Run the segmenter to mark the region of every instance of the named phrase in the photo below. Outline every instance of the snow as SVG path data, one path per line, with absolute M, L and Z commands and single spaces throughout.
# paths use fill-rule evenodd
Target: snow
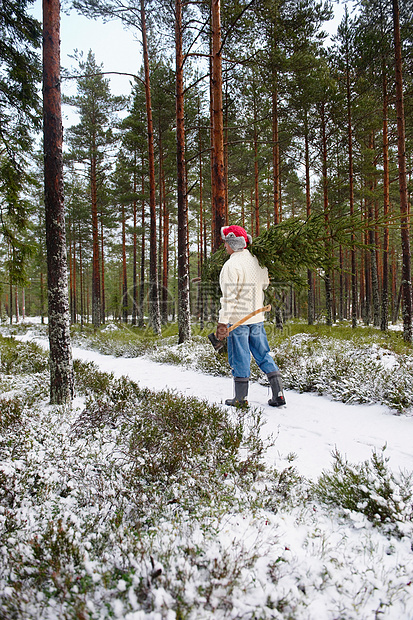
M 297 455 L 294 464 L 301 474 L 313 480 L 332 465 L 331 453 L 336 449 L 351 462 L 360 462 L 369 459 L 374 448 L 380 451 L 385 446 L 391 469 L 413 471 L 413 417 L 397 416 L 384 406 L 376 405 L 349 405 L 310 393 L 285 392 L 287 405 L 280 409 L 268 406 L 269 390 L 260 384 L 251 382 L 248 396 L 249 406 L 262 408 L 266 423 L 263 429 L 267 437 L 275 437 L 275 445 L 267 450 L 267 462 L 277 467 L 286 466 L 290 454 Z M 231 378 L 206 375 L 174 365 L 160 364 L 145 357 L 121 358 L 73 347 L 73 357 L 86 361 L 93 361 L 102 371 L 113 372 L 116 377 L 127 376 L 141 386 L 155 390 L 168 389 L 207 400 L 212 403 L 223 403 L 226 398 L 231 397 L 233 389 Z
M 208 530 L 198 518 L 184 522 L 162 520 L 158 523 L 148 547 L 129 558 L 137 584 L 154 570 L 162 569 L 163 583 L 152 590 L 154 611 L 142 609 L 132 585 L 120 575 L 108 600 L 112 616 L 126 620 L 175 620 L 181 616 L 171 609 L 175 601 L 170 592 L 179 592 L 184 601 L 193 601 L 195 610 L 188 620 L 288 619 L 301 620 L 374 620 L 379 617 L 388 620 L 413 620 L 413 557 L 410 525 L 406 530 L 407 536 L 400 538 L 385 534 L 373 526 L 363 513 L 349 511 L 345 516 L 323 509 L 311 501 L 286 509 L 228 514 L 211 518 Z M 390 468 L 394 471 L 413 472 L 413 416 L 396 415 L 384 406 L 343 404 L 315 394 L 286 390 L 287 406 L 279 409 L 268 407 L 269 389 L 252 381 L 248 398 L 250 405 L 261 409 L 265 423 L 261 431 L 266 440 L 272 440 L 265 457 L 268 464 L 280 470 L 289 466 L 292 458 L 294 467 L 307 479 L 316 480 L 323 471 L 331 469 L 335 449 L 353 463 L 360 463 L 385 446 Z M 155 390 L 168 390 L 207 400 L 211 403 L 222 403 L 233 391 L 231 378 L 206 375 L 177 366 L 155 362 L 148 357 L 123 358 L 74 347 L 72 357 L 96 364 L 102 371 L 128 377 L 140 385 Z M 104 568 L 109 559 L 89 561 L 87 550 L 92 539 L 80 541 L 75 531 L 76 544 L 83 550 L 83 565 L 96 586 L 97 600 L 88 599 L 86 605 L 93 618 L 109 617 L 101 613 Z M 66 522 L 73 527 L 85 516 L 76 514 L 76 480 L 68 478 L 65 483 L 74 488 L 67 497 L 56 496 L 55 503 L 67 517 Z M 60 475 L 48 463 L 50 447 L 38 445 L 27 457 L 38 464 L 46 481 Z M 73 461 L 86 449 L 82 437 L 71 447 L 63 445 L 66 430 L 61 427 L 50 445 Z M 11 473 L 24 465 L 24 459 L 1 464 L 1 469 Z M 47 348 L 47 340 L 28 330 L 19 340 L 34 340 Z M 36 516 L 29 503 L 22 507 L 22 518 L 34 523 Z M 122 542 L 113 541 L 114 565 L 122 556 Z M 51 598 L 46 618 L 59 619 L 59 610 L 54 611 Z M 229 605 L 225 581 L 232 579 L 234 584 Z M 171 559 L 167 569 L 157 562 L 157 556 Z M 90 514 L 98 513 L 99 506 L 88 505 L 83 509 Z M 76 399 L 73 405 L 74 412 L 82 409 L 82 399 Z M 8 587 L 8 596 L 13 597 L 15 590 Z M 148 556 L 155 561 L 150 569 Z M 221 580 L 218 576 L 220 569 L 225 574 Z M 23 617 L 35 618 L 29 612 Z M 201 597 L 209 597 L 206 605 Z

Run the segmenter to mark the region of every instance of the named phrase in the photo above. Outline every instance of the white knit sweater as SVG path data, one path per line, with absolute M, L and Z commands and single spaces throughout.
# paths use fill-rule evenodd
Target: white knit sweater
M 220 323 L 232 324 L 251 312 L 264 306 L 264 291 L 269 285 L 268 269 L 260 267 L 257 258 L 245 249 L 232 253 L 220 272 L 220 284 L 222 295 L 220 300 L 221 306 L 218 319 Z M 260 313 L 246 321 L 247 325 L 264 321 L 264 313 Z

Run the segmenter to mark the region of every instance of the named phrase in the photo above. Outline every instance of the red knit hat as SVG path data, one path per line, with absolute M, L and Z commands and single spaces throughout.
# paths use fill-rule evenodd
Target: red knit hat
M 226 242 L 235 250 L 240 250 L 245 248 L 248 244 L 252 242 L 251 236 L 241 226 L 235 225 L 223 227 L 221 229 L 221 235 L 222 239 Z

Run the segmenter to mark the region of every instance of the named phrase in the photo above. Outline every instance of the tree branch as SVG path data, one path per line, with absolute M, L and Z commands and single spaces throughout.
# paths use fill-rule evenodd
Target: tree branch
M 106 75 L 114 75 L 129 76 L 134 78 L 142 84 L 144 85 L 144 82 L 138 75 L 130 73 L 123 72 L 109 71 L 104 71 L 106 72 L 101 72 L 89 74 L 75 75 L 68 75 L 61 78 L 62 80 L 73 79 L 88 78 Z

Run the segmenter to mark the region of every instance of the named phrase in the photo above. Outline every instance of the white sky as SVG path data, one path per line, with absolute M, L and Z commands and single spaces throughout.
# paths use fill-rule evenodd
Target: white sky
M 90 48 L 94 53 L 97 64 L 103 64 L 104 71 L 137 74 L 141 63 L 141 44 L 137 37 L 138 33 L 124 29 L 119 20 L 115 20 L 105 23 L 101 20 L 89 20 L 72 9 L 69 15 L 62 11 L 61 16 L 61 63 L 63 67 L 68 68 L 72 67 L 74 63 L 70 57 L 75 49 L 83 51 L 86 56 Z M 129 95 L 133 78 L 127 76 L 109 75 L 111 91 L 114 95 L 122 94 Z M 335 18 L 325 25 L 323 29 L 334 35 L 344 11 L 344 4 L 336 0 L 333 4 Z M 67 127 L 78 121 L 66 105 L 63 110 L 63 124 Z M 74 80 L 62 82 L 62 91 L 66 94 L 75 94 L 76 84 Z M 31 11 L 36 18 L 42 21 L 42 0 L 35 0 Z
M 61 12 L 61 65 L 65 68 L 75 67 L 75 62 L 68 56 L 73 55 L 74 50 L 83 51 L 85 57 L 90 49 L 94 52 L 97 64 L 103 64 L 104 71 L 137 74 L 141 63 L 141 44 L 132 31 L 124 29 L 119 20 L 104 23 L 100 20 L 92 20 L 80 15 L 73 8 L 69 15 Z M 112 95 L 128 95 L 131 91 L 132 77 L 128 76 L 109 75 Z M 63 111 L 63 126 L 69 126 L 77 122 L 75 117 L 65 105 Z M 73 95 L 76 91 L 76 80 L 62 81 L 62 92 Z M 31 13 L 42 22 L 42 0 L 35 0 Z

